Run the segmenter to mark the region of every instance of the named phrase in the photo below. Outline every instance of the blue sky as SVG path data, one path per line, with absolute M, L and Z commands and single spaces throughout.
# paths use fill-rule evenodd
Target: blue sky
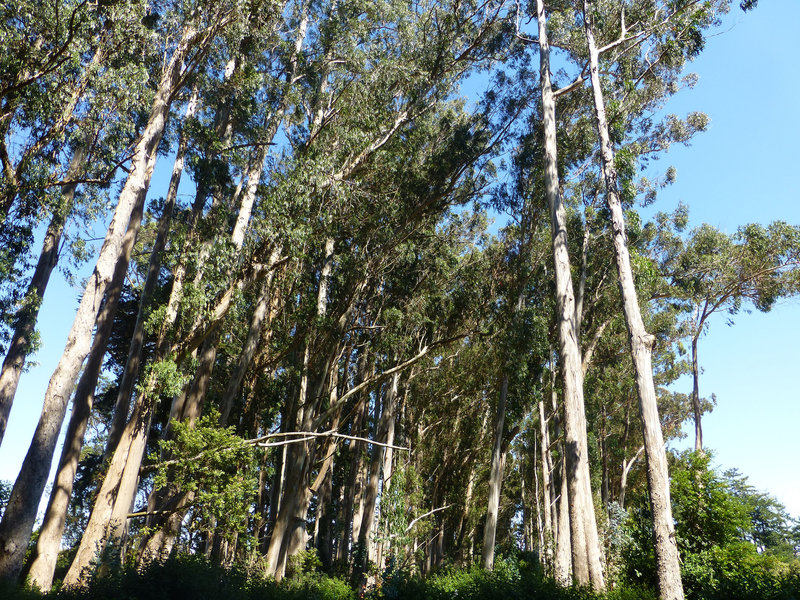
M 698 109 L 712 117 L 709 131 L 696 137 L 690 148 L 674 147 L 661 161 L 661 166 L 674 165 L 678 173 L 677 183 L 661 193 L 656 209 L 670 211 L 681 201 L 689 206 L 692 227 L 706 222 L 731 234 L 744 223 L 780 220 L 800 226 L 800 184 L 796 144 L 800 136 L 800 68 L 797 61 L 800 54 L 800 3 L 795 0 L 763 0 L 755 11 L 745 14 L 735 7 L 727 17 L 719 34 L 708 39 L 705 51 L 689 68 L 701 77 L 696 87 L 675 97 L 666 110 L 681 115 Z M 717 394 L 718 406 L 704 419 L 704 443 L 715 450 L 716 463 L 726 469 L 735 467 L 750 477 L 750 483 L 777 496 L 796 517 L 800 511 L 800 301 L 791 298 L 767 313 L 739 313 L 730 328 L 723 317 L 715 317 L 700 344 L 701 395 Z M 692 387 L 686 379 L 676 387 L 688 393 Z M 693 444 L 693 432 L 684 445 Z
M 796 31 L 800 20 L 800 3 L 796 0 L 762 0 L 760 7 L 745 16 L 737 7 L 728 15 L 719 34 L 708 39 L 705 51 L 689 68 L 701 77 L 694 90 L 682 91 L 666 109 L 680 115 L 699 110 L 712 117 L 709 131 L 697 137 L 690 148 L 675 147 L 658 163 L 664 170 L 669 164 L 677 167 L 678 181 L 662 193 L 655 209 L 672 211 L 680 201 L 689 205 L 692 226 L 707 222 L 732 234 L 738 226 L 750 222 L 768 223 L 777 219 L 800 225 L 800 182 L 794 145 L 800 138 L 800 112 L 796 109 L 800 91 L 800 37 Z M 717 394 L 718 406 L 704 421 L 705 443 L 715 451 L 716 462 L 723 468 L 735 467 L 750 477 L 752 484 L 775 495 L 795 515 L 800 517 L 800 386 L 797 382 L 800 365 L 800 300 L 788 300 L 767 313 L 738 314 L 731 328 L 720 318 L 712 320 L 709 332 L 701 341 L 701 394 Z M 35 359 L 40 364 L 23 375 L 0 454 L 0 480 L 14 480 L 38 419 L 46 385 L 63 348 L 80 292 L 69 287 L 60 276 L 54 276 L 42 307 L 40 326 L 44 346 Z M 690 392 L 689 381 L 680 381 L 676 389 Z M 160 161 L 160 170 L 169 168 L 165 161 Z M 690 437 L 678 447 L 693 443 Z

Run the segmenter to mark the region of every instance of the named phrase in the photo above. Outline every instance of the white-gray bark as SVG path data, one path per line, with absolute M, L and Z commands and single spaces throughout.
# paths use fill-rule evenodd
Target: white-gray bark
M 495 418 L 494 438 L 491 467 L 488 485 L 489 491 L 487 513 L 484 529 L 484 534 L 482 552 L 482 562 L 485 569 L 492 570 L 494 562 L 494 551 L 501 490 L 505 458 L 503 450 L 503 435 L 509 379 L 507 374 L 503 376 Z
M 617 190 L 618 183 L 614 162 L 614 152 L 610 139 L 599 72 L 599 54 L 589 17 L 592 6 L 584 0 L 584 23 L 590 61 L 590 72 L 597 129 L 600 142 L 600 153 L 607 203 L 611 216 L 612 236 L 623 308 L 634 367 L 643 430 L 650 503 L 652 513 L 659 589 L 661 600 L 682 600 L 684 596 L 680 573 L 680 563 L 672 516 L 667 461 L 653 378 L 651 354 L 655 338 L 646 331 L 641 314 L 631 266 L 622 207 Z
M 600 549 L 590 483 L 585 413 L 583 397 L 583 380 L 576 306 L 567 245 L 566 214 L 560 195 L 557 168 L 557 153 L 555 103 L 550 77 L 549 46 L 543 0 L 537 0 L 537 14 L 539 30 L 540 67 L 545 165 L 544 173 L 546 194 L 549 205 L 553 246 L 557 314 L 559 334 L 559 353 L 564 395 L 565 450 L 567 457 L 567 479 L 572 551 L 572 570 L 576 582 L 581 585 L 591 584 L 597 591 L 605 588 L 600 557 Z
M 65 416 L 67 405 L 81 366 L 91 347 L 92 331 L 106 290 L 113 276 L 114 269 L 122 250 L 123 239 L 135 206 L 146 195 L 157 159 L 157 149 L 165 128 L 172 99 L 181 78 L 183 62 L 192 46 L 197 34 L 188 27 L 163 74 L 152 104 L 148 121 L 136 145 L 132 159 L 130 172 L 121 193 L 93 272 L 88 280 L 62 356 L 49 382 L 39 423 L 17 479 L 0 527 L 0 579 L 14 579 L 19 572 L 38 506 L 46 481 L 59 432 Z
M 32 584 L 43 591 L 49 591 L 51 586 L 65 524 L 71 494 L 86 430 L 93 404 L 95 390 L 102 366 L 129 263 L 142 220 L 144 205 L 143 196 L 134 211 L 124 240 L 122 253 L 119 259 L 101 311 L 98 316 L 96 330 L 90 354 L 76 389 L 71 414 L 66 433 L 55 481 L 37 542 L 35 556 L 29 572 L 29 578 Z
M 72 183 L 62 187 L 62 199 L 52 218 L 45 235 L 37 264 L 28 286 L 25 296 L 25 303 L 17 315 L 15 326 L 0 373 L 0 446 L 7 426 L 9 415 L 23 369 L 38 316 L 39 309 L 52 272 L 57 264 L 59 247 L 67 218 L 72 208 L 77 184 Z M 73 153 L 67 175 L 68 179 L 76 180 L 83 168 L 87 152 L 85 146 L 79 145 Z
M 124 431 L 119 445 L 113 456 L 77 553 L 64 581 L 65 586 L 78 585 L 84 582 L 93 559 L 98 548 L 103 548 L 108 540 L 123 533 L 125 521 L 136 486 L 139 468 L 155 404 L 153 400 L 145 400 L 137 407 Z M 187 26 L 165 69 L 152 105 L 149 119 L 135 152 L 133 161 L 134 167 L 120 196 L 120 203 L 130 195 L 145 194 L 155 165 L 157 147 L 163 133 L 172 100 L 183 82 L 183 64 L 197 40 L 197 34 L 193 28 Z M 116 499 L 126 506 L 117 508 L 116 516 L 123 514 L 122 520 L 111 521 Z M 206 31 L 205 44 L 211 41 Z M 127 469 L 127 479 L 122 479 Z

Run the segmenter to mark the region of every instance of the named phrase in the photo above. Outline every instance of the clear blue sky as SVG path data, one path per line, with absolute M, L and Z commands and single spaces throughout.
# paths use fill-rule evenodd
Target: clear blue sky
M 794 145 L 800 137 L 800 112 L 797 107 L 800 96 L 800 37 L 800 3 L 796 0 L 762 0 L 760 7 L 746 15 L 734 7 L 719 35 L 709 38 L 704 53 L 689 68 L 701 76 L 695 90 L 683 91 L 667 109 L 680 115 L 700 109 L 711 116 L 710 130 L 697 138 L 690 148 L 676 147 L 659 163 L 665 168 L 671 163 L 678 169 L 677 183 L 662 193 L 656 209 L 670 211 L 681 201 L 690 206 L 692 225 L 707 222 L 730 233 L 746 222 L 766 223 L 778 219 L 800 225 L 800 182 Z M 701 343 L 701 394 L 717 394 L 718 406 L 704 421 L 705 443 L 716 451 L 716 462 L 724 468 L 736 467 L 750 478 L 752 484 L 777 496 L 795 516 L 800 516 L 800 386 L 797 381 L 800 365 L 800 301 L 790 300 L 767 313 L 738 314 L 733 327 L 727 327 L 722 319 L 715 320 Z M 47 382 L 62 351 L 74 314 L 79 290 L 70 289 L 60 276 L 54 276 L 42 308 L 40 326 L 44 346 L 35 359 L 41 364 L 23 375 L 0 454 L 0 480 L 14 480 L 38 419 Z M 686 392 L 690 390 L 688 382 L 680 382 Z

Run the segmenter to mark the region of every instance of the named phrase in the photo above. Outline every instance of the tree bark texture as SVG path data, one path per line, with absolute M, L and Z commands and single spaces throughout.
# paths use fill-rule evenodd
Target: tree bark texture
M 488 570 L 492 570 L 494 562 L 494 551 L 501 490 L 505 457 L 503 450 L 503 435 L 509 378 L 507 374 L 503 376 L 495 418 L 494 439 L 490 475 L 488 485 L 489 491 L 487 512 L 484 530 L 482 557 L 483 567 Z
M 140 465 L 156 400 L 144 397 L 134 410 L 120 440 L 121 447 L 114 453 L 77 553 L 64 581 L 64 585 L 78 585 L 85 582 L 89 567 L 97 549 L 104 547 L 109 538 L 121 535 L 136 485 Z M 147 125 L 134 155 L 134 167 L 120 197 L 120 202 L 130 194 L 145 194 L 155 162 L 158 143 L 163 133 L 171 102 L 183 82 L 182 66 L 196 40 L 196 33 L 191 27 L 187 27 L 162 76 Z M 118 498 L 128 497 L 127 505 L 117 508 L 117 515 L 124 514 L 122 522 L 111 522 L 115 501 Z M 151 391 L 155 382 L 151 381 L 145 387 Z
M 151 299 L 157 285 L 161 266 L 161 258 L 166 245 L 184 166 L 187 142 L 182 130 L 179 142 L 162 214 L 159 223 L 155 241 L 150 256 L 146 280 L 142 289 L 137 316 L 122 377 L 119 386 L 112 422 L 107 439 L 105 453 L 108 458 L 116 448 L 127 419 L 134 387 L 139 375 L 144 341 L 144 326 Z M 198 93 L 196 87 L 187 105 L 184 122 L 193 117 L 198 109 Z
M 30 346 L 31 338 L 34 332 L 39 310 L 51 274 L 57 264 L 59 247 L 66 222 L 73 205 L 77 184 L 63 185 L 61 202 L 52 217 L 44 238 L 39 258 L 25 295 L 25 304 L 19 311 L 7 353 L 0 372 L 0 446 L 3 439 L 11 409 Z M 86 159 L 87 151 L 84 146 L 78 146 L 73 154 L 67 175 L 69 179 L 76 179 L 82 170 Z
M 565 448 L 567 458 L 567 476 L 572 552 L 572 570 L 576 582 L 581 585 L 591 584 L 597 591 L 605 588 L 600 558 L 600 549 L 590 483 L 587 434 L 583 396 L 583 381 L 574 292 L 567 246 L 566 213 L 560 196 L 557 166 L 557 153 L 555 103 L 550 78 L 549 46 L 543 0 L 537 0 L 537 12 L 539 31 L 540 67 L 544 138 L 545 169 L 544 173 L 546 194 L 550 211 L 556 288 L 556 299 L 559 336 L 559 350 L 564 396 Z
M 157 148 L 163 134 L 176 84 L 180 79 L 182 63 L 192 45 L 193 31 L 188 28 L 163 75 L 153 102 L 148 121 L 134 151 L 131 171 L 120 194 L 117 206 L 98 257 L 94 270 L 87 283 L 62 356 L 48 384 L 41 417 L 14 488 L 0 527 L 0 579 L 15 579 L 19 571 L 40 498 L 44 488 L 58 435 L 66 412 L 67 404 L 83 360 L 90 351 L 92 332 L 102 299 L 113 276 L 114 269 L 122 250 L 123 239 L 136 204 L 144 201 L 157 158 Z
M 124 239 L 122 253 L 118 260 L 112 280 L 106 294 L 106 298 L 97 320 L 96 331 L 88 360 L 77 386 L 55 482 L 37 542 L 35 557 L 29 572 L 31 583 L 43 591 L 50 590 L 64 528 L 75 476 L 93 403 L 96 385 L 100 374 L 132 253 L 142 220 L 144 201 L 137 203 Z
M 682 600 L 684 596 L 680 574 L 680 564 L 672 516 L 667 462 L 653 379 L 651 355 L 655 338 L 646 331 L 641 314 L 630 261 L 622 207 L 617 191 L 617 176 L 614 164 L 614 154 L 610 139 L 599 72 L 599 55 L 589 17 L 591 5 L 584 0 L 584 24 L 590 59 L 590 72 L 603 175 L 605 184 L 607 205 L 611 214 L 613 243 L 623 307 L 635 373 L 643 431 L 650 502 L 653 518 L 658 582 L 661 600 Z

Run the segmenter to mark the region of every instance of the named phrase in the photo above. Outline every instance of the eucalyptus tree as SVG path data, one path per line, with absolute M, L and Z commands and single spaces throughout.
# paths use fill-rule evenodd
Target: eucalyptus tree
M 555 105 L 550 75 L 550 47 L 548 38 L 544 3 L 540 0 L 537 3 L 538 38 L 540 62 L 540 88 L 542 109 L 544 144 L 544 186 L 550 214 L 556 287 L 557 320 L 559 324 L 559 355 L 565 406 L 565 448 L 567 456 L 570 517 L 570 535 L 572 550 L 572 570 L 576 581 L 582 585 L 590 583 L 597 589 L 604 589 L 604 583 L 600 561 L 600 551 L 590 483 L 580 350 L 580 333 L 567 243 L 566 216 L 559 189 Z
M 220 5 L 206 23 L 197 13 L 184 16 L 165 14 L 165 28 L 171 28 L 180 35 L 162 67 L 146 124 L 139 134 L 131 161 L 132 168 L 121 191 L 115 211 L 93 273 L 88 281 L 63 354 L 48 386 L 41 418 L 13 491 L 11 500 L 0 524 L 0 537 L 3 541 L 3 551 L 0 557 L 0 572 L 5 579 L 15 578 L 19 570 L 48 472 L 57 437 L 80 365 L 89 350 L 92 329 L 103 297 L 121 252 L 123 238 L 132 213 L 137 205 L 143 202 L 156 161 L 158 145 L 163 134 L 172 101 L 199 60 L 204 56 L 215 36 L 232 18 L 230 7 Z
M 52 56 L 37 68 L 30 66 L 29 79 L 5 98 L 4 133 L 20 151 L 12 153 L 17 165 L 7 156 L 5 179 L 14 178 L 16 182 L 5 191 L 18 200 L 2 226 L 3 252 L 14 252 L 6 258 L 13 262 L 14 272 L 4 270 L 0 280 L 3 296 L 4 310 L 4 327 L 11 325 L 13 329 L 0 377 L 0 443 L 28 352 L 36 345 L 35 327 L 39 308 L 52 272 L 62 254 L 69 252 L 73 260 L 80 261 L 85 253 L 79 236 L 65 236 L 66 222 L 92 221 L 107 203 L 108 187 L 117 166 L 128 159 L 135 137 L 137 101 L 151 93 L 143 88 L 142 80 L 146 78 L 146 67 L 131 59 L 143 56 L 142 43 L 147 39 L 147 29 L 140 26 L 142 4 L 136 3 L 121 7 L 94 7 L 93 11 L 79 5 L 72 8 L 70 27 L 75 29 L 60 47 L 52 39 L 47 44 L 50 52 L 61 53 L 58 61 Z M 31 240 L 30 227 L 50 218 L 36 266 L 26 284 L 21 274 L 28 262 L 27 251 Z M 26 35 L 39 31 L 39 43 L 52 34 L 49 21 L 35 10 L 25 18 L 30 28 Z M 47 12 L 51 7 L 40 7 L 38 12 Z M 119 43 L 123 33 L 126 37 L 126 44 Z
M 672 283 L 671 291 L 690 313 L 688 329 L 691 346 L 692 399 L 695 427 L 695 450 L 702 451 L 703 443 L 701 420 L 703 405 L 699 390 L 700 371 L 698 353 L 699 339 L 708 327 L 708 320 L 713 314 L 723 312 L 733 317 L 746 302 L 766 313 L 781 299 L 795 295 L 800 291 L 798 271 L 800 264 L 800 229 L 783 222 L 774 222 L 769 225 L 751 224 L 739 227 L 735 234 L 728 235 L 707 224 L 691 231 L 685 240 L 680 237 L 680 230 L 672 235 L 673 246 L 661 256 L 661 267 Z M 662 221 L 667 220 L 667 215 L 660 215 Z
M 48 387 L 42 417 L 15 487 L 14 510 L 7 510 L 0 528 L 7 553 L 3 557 L 4 571 L 7 577 L 14 577 L 19 569 L 24 540 L 28 537 L 54 448 L 56 435 L 63 420 L 67 402 L 80 365 L 88 350 L 94 319 L 120 253 L 123 235 L 135 205 L 143 200 L 155 165 L 158 145 L 163 134 L 172 101 L 185 84 L 187 77 L 206 54 L 218 31 L 225 28 L 236 14 L 229 5 L 212 6 L 206 15 L 168 13 L 163 15 L 165 29 L 178 34 L 178 43 L 171 50 L 161 71 L 147 121 L 139 136 L 132 160 L 132 169 L 121 192 L 115 212 L 93 274 L 87 285 L 63 355 Z
M 630 179 L 630 164 L 620 175 L 611 136 L 600 70 L 601 49 L 628 44 L 630 48 L 639 48 L 634 58 L 620 58 L 615 62 L 628 86 L 622 98 L 613 100 L 622 104 L 623 112 L 644 110 L 674 89 L 674 82 L 685 59 L 697 53 L 702 47 L 702 29 L 713 23 L 715 16 L 712 7 L 696 8 L 693 1 L 677 7 L 667 6 L 664 15 L 648 6 L 643 8 L 645 12 L 637 14 L 637 5 L 632 9 L 638 31 L 631 35 L 626 25 L 626 7 L 611 10 L 611 14 L 619 14 L 620 30 L 606 33 L 600 42 L 608 41 L 608 46 L 599 46 L 595 35 L 604 35 L 594 23 L 611 16 L 586 0 L 581 9 L 588 54 L 588 63 L 599 144 L 599 154 L 607 207 L 609 211 L 620 292 L 634 366 L 642 422 L 650 501 L 653 518 L 659 589 L 662 599 L 683 598 L 679 560 L 670 503 L 668 470 L 654 383 L 651 358 L 655 338 L 645 329 L 634 280 L 622 206 Z M 655 64 L 647 58 L 650 52 L 658 52 Z

